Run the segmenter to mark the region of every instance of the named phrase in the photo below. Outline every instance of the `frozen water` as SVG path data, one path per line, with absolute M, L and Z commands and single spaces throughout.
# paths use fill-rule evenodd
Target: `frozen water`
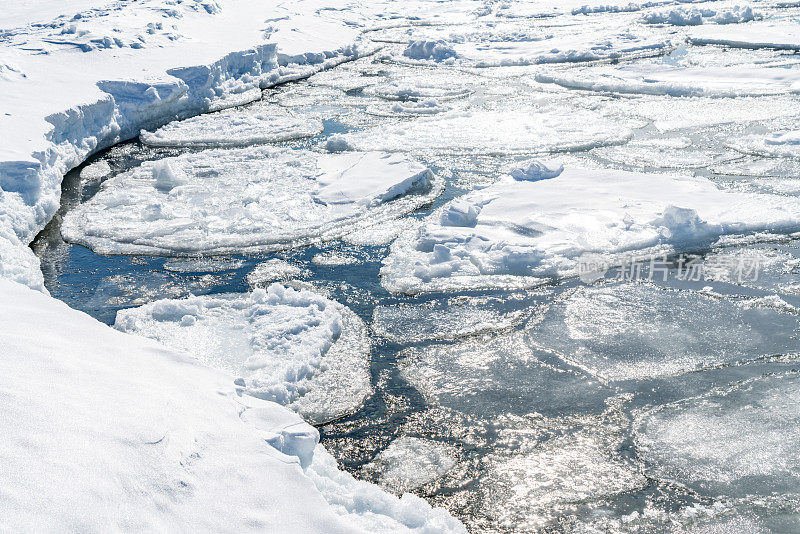
M 761 136 L 753 135 L 738 139 L 729 144 L 732 148 L 746 154 L 757 155 L 776 158 L 779 157 L 800 159 L 800 130 L 796 131 L 779 132 Z
M 320 154 L 310 151 L 254 147 L 246 149 L 202 151 L 145 163 L 104 183 L 103 188 L 90 200 L 66 215 L 61 230 L 66 239 L 86 245 L 101 253 L 137 253 L 181 255 L 275 250 L 335 238 L 359 228 L 398 217 L 435 198 L 441 190 L 440 180 L 423 166 L 402 156 L 372 152 L 366 153 Z
M 726 299 L 692 292 L 660 289 L 650 284 L 616 284 L 602 287 L 580 287 L 563 300 L 553 304 L 541 321 L 531 326 L 527 336 L 531 345 L 555 351 L 565 360 L 606 381 L 631 380 L 673 375 L 789 352 L 800 349 L 794 335 L 799 325 L 796 316 L 771 307 L 757 306 L 743 306 Z
M 211 273 L 235 270 L 241 267 L 244 263 L 241 259 L 225 258 L 198 258 L 196 259 L 171 259 L 166 261 L 163 266 L 165 270 L 181 273 L 196 272 Z
M 373 328 L 378 335 L 395 342 L 414 342 L 432 340 L 450 340 L 470 335 L 507 329 L 521 321 L 527 313 L 527 311 L 503 313 L 489 309 L 479 304 L 466 304 L 448 303 L 445 307 L 435 309 L 425 306 L 410 306 L 406 307 L 384 306 L 376 307 L 373 314 Z
M 273 285 L 266 289 L 257 289 L 247 295 L 218 295 L 177 300 L 160 300 L 142 307 L 118 311 L 115 327 L 119 330 L 155 339 L 173 349 L 193 354 L 205 364 L 243 378 L 241 385 L 248 394 L 289 406 L 314 423 L 323 423 L 355 410 L 371 390 L 368 368 L 369 343 L 364 324 L 345 307 L 313 293 Z
M 790 22 L 763 21 L 742 25 L 720 26 L 705 26 L 693 29 L 688 38 L 691 43 L 698 45 L 724 45 L 737 48 L 747 48 L 752 49 L 765 48 L 789 50 L 800 50 L 800 29 L 796 23 Z
M 694 26 L 707 23 L 726 24 L 733 24 L 749 22 L 762 17 L 760 13 L 753 11 L 751 6 L 735 6 L 718 10 L 706 8 L 685 8 L 681 7 L 667 10 L 651 11 L 642 17 L 643 22 L 650 24 L 665 24 L 677 26 Z
M 298 265 L 279 259 L 271 259 L 260 263 L 247 275 L 247 280 L 251 287 L 263 287 L 275 281 L 288 280 L 305 276 L 308 273 Z
M 152 132 L 142 130 L 139 137 L 143 143 L 152 146 L 193 147 L 236 147 L 267 143 L 271 143 L 313 136 L 323 131 L 322 122 L 318 119 L 306 116 L 297 116 L 280 107 L 260 105 L 248 111 L 236 109 L 198 116 L 181 121 L 172 122 Z
M 387 489 L 396 493 L 404 493 L 434 481 L 455 467 L 457 452 L 453 446 L 416 437 L 403 436 L 396 439 L 371 462 L 363 468 L 368 473 L 376 473 L 380 484 Z
M 699 398 L 689 399 L 647 411 L 638 416 L 635 425 L 638 445 L 651 475 L 660 479 L 679 482 L 704 495 L 725 495 L 734 497 L 797 494 L 800 463 L 795 452 L 800 442 L 800 399 L 798 395 L 798 375 L 794 373 L 761 377 Z
M 391 291 L 407 293 L 459 288 L 523 287 L 536 285 L 538 277 L 575 275 L 576 261 L 585 253 L 606 253 L 610 264 L 620 264 L 619 254 L 646 250 L 681 251 L 708 244 L 721 235 L 765 230 L 790 232 L 800 228 L 800 205 L 786 197 L 724 191 L 707 179 L 607 170 L 567 168 L 556 178 L 531 182 L 506 179 L 486 188 L 475 190 L 447 204 L 419 223 L 416 229 L 405 232 L 394 242 L 381 270 L 383 286 Z
M 608 390 L 598 382 L 573 372 L 555 369 L 546 364 L 538 357 L 543 355 L 530 349 L 519 334 L 511 334 L 470 339 L 453 344 L 411 349 L 401 354 L 400 365 L 403 377 L 423 394 L 427 401 L 467 414 L 489 419 L 505 414 L 524 415 L 537 413 L 556 415 L 569 413 L 602 411 Z

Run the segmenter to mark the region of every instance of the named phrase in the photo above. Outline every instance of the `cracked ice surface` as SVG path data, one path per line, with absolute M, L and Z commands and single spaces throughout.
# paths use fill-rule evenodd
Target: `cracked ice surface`
M 62 226 L 62 233 L 67 240 L 84 244 L 101 253 L 187 255 L 276 250 L 339 237 L 358 228 L 396 218 L 435 198 L 440 191 L 439 180 L 424 166 L 401 156 L 373 152 L 324 155 L 308 151 L 252 147 L 245 149 L 203 151 L 146 163 L 107 181 L 97 195 L 68 214 Z
M 355 410 L 371 390 L 368 368 L 369 342 L 363 322 L 342 305 L 310 292 L 273 285 L 244 295 L 217 295 L 174 300 L 160 300 L 141 307 L 118 311 L 115 327 L 119 330 L 154 339 L 173 349 L 196 355 L 204 364 L 243 378 L 242 387 L 249 394 L 288 406 L 299 412 L 305 419 L 317 424 L 329 421 Z

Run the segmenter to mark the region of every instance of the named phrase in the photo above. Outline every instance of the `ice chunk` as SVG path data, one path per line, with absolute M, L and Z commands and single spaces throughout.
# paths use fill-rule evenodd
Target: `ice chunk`
M 598 382 L 571 372 L 556 370 L 543 363 L 534 351 L 525 344 L 520 334 L 503 334 L 495 337 L 487 336 L 446 345 L 410 349 L 402 353 L 400 363 L 402 376 L 423 394 L 428 402 L 485 419 L 491 419 L 504 414 L 525 415 L 535 413 L 550 415 L 581 412 L 596 413 L 606 408 L 604 403 L 609 391 Z
M 317 135 L 323 131 L 322 122 L 318 119 L 305 116 L 296 116 L 282 108 L 277 106 L 263 106 L 250 110 L 234 109 L 195 117 L 181 121 L 172 122 L 152 132 L 142 130 L 139 137 L 143 143 L 152 146 L 203 147 L 233 147 L 284 141 Z
M 164 269 L 168 271 L 183 273 L 198 272 L 209 273 L 236 270 L 244 265 L 244 261 L 240 259 L 230 258 L 198 258 L 194 259 L 171 259 L 164 262 Z
M 693 29 L 688 35 L 688 39 L 692 44 L 701 45 L 711 44 L 750 49 L 767 48 L 782 50 L 800 50 L 800 28 L 797 23 L 771 20 L 767 21 L 755 22 L 745 25 L 723 26 L 704 26 Z
M 335 153 L 350 151 L 354 150 L 354 149 L 347 140 L 347 138 L 340 134 L 335 134 L 330 136 L 327 140 L 325 144 L 325 148 L 328 152 Z
M 442 104 L 436 98 L 425 98 L 419 101 L 414 101 L 396 102 L 389 104 L 374 104 L 367 107 L 367 113 L 378 116 L 392 117 L 432 115 L 444 112 L 450 110 L 451 108 Z
M 733 24 L 749 22 L 763 16 L 753 10 L 751 6 L 737 6 L 718 10 L 703 8 L 680 8 L 663 11 L 656 11 L 645 14 L 641 19 L 648 24 L 667 24 L 677 26 L 695 26 L 709 22 L 719 24 Z
M 373 328 L 377 334 L 392 341 L 404 343 L 440 339 L 451 340 L 460 337 L 506 329 L 521 321 L 527 311 L 503 313 L 482 307 L 478 304 L 462 304 L 448 303 L 445 307 L 438 309 L 422 306 L 405 307 L 385 306 L 376 307 L 373 313 Z
M 533 182 L 506 180 L 472 192 L 443 206 L 395 241 L 381 271 L 383 286 L 392 291 L 409 293 L 456 288 L 531 287 L 542 276 L 574 276 L 578 258 L 585 253 L 597 252 L 607 254 L 612 264 L 622 262 L 617 256 L 634 251 L 682 251 L 707 244 L 722 235 L 766 230 L 789 233 L 800 228 L 800 207 L 792 198 L 723 190 L 707 179 L 607 170 L 567 168 L 558 177 Z
M 678 66 L 666 64 L 633 64 L 613 67 L 592 67 L 564 72 L 540 72 L 535 75 L 536 82 L 551 83 L 575 89 L 620 93 L 655 95 L 666 95 L 678 97 L 724 97 L 778 95 L 796 91 L 800 82 L 800 72 L 796 69 L 787 69 L 756 65 L 716 66 Z
M 147 163 L 109 179 L 95 196 L 66 215 L 61 230 L 65 239 L 86 245 L 101 253 L 150 253 L 170 255 L 217 254 L 277 250 L 335 238 L 363 227 L 398 217 L 435 198 L 441 190 L 441 181 L 422 165 L 401 156 L 376 153 L 319 154 L 312 151 L 253 147 L 245 149 L 201 151 Z
M 100 160 L 86 166 L 81 170 L 80 175 L 81 180 L 86 181 L 97 181 L 109 175 L 112 171 L 106 160 Z
M 752 135 L 737 139 L 729 143 L 730 147 L 740 152 L 747 154 L 758 155 L 770 157 L 780 157 L 800 159 L 800 129 L 795 131 L 779 132 L 766 135 Z
M 748 495 L 761 496 L 796 494 L 800 469 L 800 462 L 794 452 L 800 444 L 800 396 L 798 390 L 800 379 L 795 371 L 785 374 L 760 377 L 722 391 L 652 409 L 638 416 L 635 423 L 636 441 L 650 475 L 659 479 L 679 482 L 703 495 L 744 497 Z
M 276 258 L 259 263 L 247 276 L 248 284 L 253 287 L 263 287 L 274 281 L 287 280 L 304 276 L 307 274 L 301 267 L 292 263 Z
M 442 41 L 412 41 L 403 52 L 403 56 L 413 59 L 422 60 L 430 60 L 440 62 L 457 57 L 456 52 L 446 43 Z
M 356 409 L 371 389 L 367 364 L 369 344 L 363 323 L 347 308 L 314 293 L 273 285 L 266 289 L 257 289 L 248 295 L 218 295 L 175 300 L 161 300 L 141 307 L 118 311 L 115 327 L 122 331 L 152 338 L 173 349 L 193 354 L 206 364 L 244 378 L 245 389 L 249 394 L 286 405 L 296 410 L 308 420 L 317 424 L 329 421 Z
M 516 180 L 523 181 L 535 181 L 545 179 L 555 178 L 563 172 L 564 166 L 560 164 L 551 164 L 537 160 L 530 160 L 522 165 L 511 170 L 508 174 Z
M 456 465 L 456 450 L 452 445 L 414 437 L 403 436 L 395 440 L 385 449 L 378 454 L 364 469 L 367 473 L 377 473 L 380 484 L 387 489 L 396 493 L 404 493 L 434 481 L 444 475 Z
M 692 292 L 665 290 L 646 284 L 624 284 L 605 287 L 580 287 L 567 298 L 553 305 L 541 321 L 530 328 L 528 338 L 532 344 L 554 350 L 565 360 L 607 381 L 631 380 L 673 375 L 798 350 L 798 345 L 792 334 L 799 326 L 795 316 L 762 306 L 743 307 L 728 300 Z
M 408 101 L 425 100 L 434 98 L 440 101 L 451 100 L 468 96 L 473 91 L 457 85 L 437 83 L 432 80 L 428 81 L 410 81 L 402 80 L 366 87 L 363 92 L 364 95 L 376 97 L 392 101 Z

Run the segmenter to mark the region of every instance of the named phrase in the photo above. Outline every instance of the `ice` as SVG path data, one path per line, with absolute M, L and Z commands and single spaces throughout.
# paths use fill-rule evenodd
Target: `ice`
M 434 481 L 444 475 L 456 466 L 457 451 L 453 446 L 442 443 L 415 437 L 403 436 L 394 440 L 387 448 L 382 451 L 368 464 L 363 469 L 368 473 L 376 473 L 381 486 L 396 493 L 404 493 Z
M 667 95 L 677 97 L 725 97 L 779 95 L 800 91 L 800 70 L 756 65 L 720 66 L 678 66 L 666 64 L 631 64 L 622 66 L 585 68 L 564 72 L 539 72 L 534 78 L 541 83 L 552 83 L 574 89 L 619 93 L 653 95 Z
M 620 416 L 611 416 L 602 425 L 588 420 L 586 425 L 573 430 L 553 429 L 549 436 L 542 438 L 543 429 L 510 428 L 502 431 L 500 443 L 489 456 L 487 473 L 481 479 L 481 493 L 484 498 L 482 511 L 494 520 L 495 524 L 514 531 L 541 531 L 552 525 L 558 517 L 571 514 L 579 506 L 637 490 L 646 485 L 647 481 L 632 462 L 615 454 L 622 442 L 622 423 Z
M 562 152 L 584 150 L 600 146 L 624 143 L 632 134 L 630 128 L 634 126 L 630 121 L 621 120 L 613 121 L 594 111 L 566 106 L 520 104 L 511 109 L 507 104 L 499 109 L 474 108 L 452 111 L 431 116 L 423 116 L 412 122 L 398 122 L 371 128 L 363 131 L 344 134 L 349 144 L 359 149 L 376 149 L 390 151 L 436 152 L 451 154 L 498 155 L 502 154 Z M 449 132 L 445 137 L 440 133 L 444 131 Z
M 104 160 L 100 160 L 88 165 L 81 170 L 80 175 L 81 180 L 87 182 L 100 180 L 111 174 L 112 170 L 108 163 Z
M 424 60 L 431 60 L 440 62 L 454 58 L 457 56 L 455 51 L 443 41 L 412 41 L 403 52 L 403 56 L 413 59 Z
M 513 168 L 508 174 L 517 181 L 537 181 L 537 180 L 554 178 L 558 176 L 563 172 L 564 168 L 563 164 L 542 162 L 538 160 L 530 160 L 517 167 Z
M 754 49 L 767 48 L 782 50 L 800 50 L 800 28 L 795 22 L 769 21 L 762 21 L 743 25 L 721 26 L 704 26 L 693 29 L 688 36 L 690 43 L 698 45 L 724 45 L 729 47 Z
M 444 205 L 396 240 L 381 269 L 382 283 L 390 291 L 408 293 L 454 289 L 533 287 L 543 276 L 574 276 L 578 258 L 585 253 L 604 253 L 610 265 L 620 264 L 620 254 L 638 251 L 683 251 L 705 245 L 723 235 L 764 230 L 790 232 L 800 228 L 800 209 L 792 199 L 785 197 L 723 190 L 707 179 L 600 169 L 596 170 L 567 167 L 558 177 L 532 182 L 507 179 L 469 193 Z
M 703 168 L 708 167 L 716 163 L 738 158 L 737 153 L 726 154 L 710 150 L 702 150 L 691 148 L 691 141 L 687 140 L 689 144 L 684 144 L 679 140 L 664 138 L 632 141 L 626 145 L 594 149 L 592 153 L 601 158 L 617 164 L 645 168 L 673 168 L 677 169 L 690 168 Z
M 692 292 L 660 289 L 648 284 L 615 284 L 610 286 L 580 287 L 565 299 L 552 305 L 542 320 L 529 328 L 528 339 L 533 346 L 555 351 L 560 357 L 605 381 L 616 381 L 669 376 L 798 350 L 798 345 L 793 335 L 799 325 L 795 316 L 769 306 L 743 306 L 726 299 Z
M 520 312 L 503 313 L 489 309 L 479 303 L 470 304 L 447 303 L 446 307 L 436 308 L 425 306 L 409 306 L 405 307 L 387 306 L 376 306 L 373 315 L 373 328 L 376 334 L 391 341 L 403 343 L 433 340 L 450 340 L 471 335 L 507 329 L 520 322 L 526 314 L 524 310 Z
M 274 403 L 241 394 L 231 376 L 199 364 L 193 357 L 170 350 L 148 339 L 122 334 L 47 296 L 10 281 L 0 279 L 0 335 L 4 353 L 0 361 L 0 385 L 5 399 L 0 421 L 2 428 L 15 429 L 0 445 L 0 460 L 6 468 L 0 478 L 0 512 L 4 527 L 13 530 L 155 531 L 159 530 L 242 531 L 297 529 L 304 532 L 434 532 L 465 532 L 462 526 L 446 512 L 411 496 L 400 499 L 338 470 L 335 462 L 318 443 L 318 432 L 295 414 Z
M 469 95 L 472 91 L 466 88 L 462 88 L 457 85 L 454 87 L 450 84 L 435 83 L 432 81 L 396 81 L 383 84 L 369 86 L 363 90 L 363 94 L 369 96 L 374 96 L 383 99 L 393 101 L 414 101 L 425 100 L 434 98 L 439 101 L 443 101 L 461 98 Z
M 640 414 L 635 423 L 636 441 L 650 475 L 663 480 L 676 481 L 703 495 L 740 497 L 747 496 L 796 495 L 800 468 L 795 451 L 800 441 L 800 400 L 798 396 L 798 375 L 794 372 L 770 375 L 751 380 L 723 391 L 659 407 Z
M 757 155 L 776 158 L 778 157 L 800 159 L 800 130 L 794 131 L 778 132 L 765 135 L 753 135 L 740 138 L 730 142 L 730 146 L 736 150 L 746 154 Z
M 217 295 L 176 300 L 161 300 L 141 307 L 118 311 L 115 327 L 119 330 L 154 339 L 173 349 L 196 355 L 205 364 L 243 378 L 242 388 L 249 394 L 288 406 L 299 412 L 305 419 L 317 424 L 332 420 L 358 408 L 371 389 L 368 368 L 369 343 L 363 323 L 345 307 L 309 291 L 299 291 L 274 284 L 246 295 Z
M 436 99 L 432 98 L 426 98 L 419 101 L 399 102 L 395 102 L 391 104 L 373 104 L 367 107 L 367 112 L 373 115 L 388 117 L 419 116 L 422 115 L 432 115 L 448 111 L 452 108 L 442 104 Z
M 423 394 L 428 402 L 481 418 L 491 419 L 504 414 L 523 415 L 538 413 L 553 415 L 568 413 L 602 411 L 608 390 L 596 381 L 572 372 L 552 368 L 540 360 L 541 355 L 528 347 L 520 334 L 502 334 L 495 337 L 485 336 L 446 345 L 410 349 L 401 354 L 400 366 L 403 377 Z
M 228 258 L 198 258 L 196 259 L 171 259 L 164 262 L 164 270 L 175 272 L 182 273 L 198 272 L 209 273 L 237 270 L 244 265 L 244 261 L 240 259 Z
M 109 179 L 95 196 L 66 215 L 61 230 L 67 240 L 84 244 L 101 253 L 140 253 L 170 255 L 218 254 L 277 250 L 335 238 L 359 228 L 398 217 L 435 198 L 441 190 L 440 180 L 423 166 L 402 156 L 371 152 L 348 152 L 340 154 L 319 154 L 314 151 L 252 147 L 243 149 L 194 152 L 150 162 Z
M 307 272 L 299 266 L 281 259 L 275 258 L 259 263 L 247 276 L 248 283 L 253 287 L 263 287 L 275 281 L 288 280 L 305 276 Z
M 284 141 L 317 135 L 324 130 L 321 120 L 311 117 L 297 116 L 277 106 L 260 106 L 253 111 L 229 110 L 195 117 L 181 121 L 172 122 L 152 132 L 144 130 L 140 131 L 140 139 L 144 144 L 152 146 L 194 147 L 235 147 Z

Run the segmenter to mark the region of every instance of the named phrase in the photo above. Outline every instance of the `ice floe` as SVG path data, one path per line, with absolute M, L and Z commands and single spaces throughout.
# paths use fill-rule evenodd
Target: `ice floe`
M 792 372 L 784 374 L 774 374 L 750 380 L 721 391 L 655 408 L 639 415 L 635 422 L 636 441 L 650 475 L 660 479 L 678 482 L 704 495 L 742 497 L 749 495 L 767 497 L 773 495 L 796 496 L 800 466 L 794 453 L 800 441 L 800 404 L 797 373 Z
M 247 281 L 253 287 L 263 287 L 275 281 L 288 280 L 305 276 L 308 273 L 298 265 L 276 258 L 259 263 L 247 276 Z
M 242 378 L 240 386 L 249 394 L 289 406 L 314 423 L 330 421 L 357 408 L 371 389 L 367 364 L 369 344 L 363 323 L 345 307 L 311 292 L 271 285 L 266 289 L 257 289 L 247 295 L 217 295 L 176 300 L 164 300 L 118 312 L 115 327 L 119 330 L 155 339 L 173 349 L 196 355 L 203 363 Z
M 666 24 L 676 26 L 694 26 L 708 23 L 725 24 L 733 24 L 749 22 L 761 18 L 761 14 L 753 11 L 751 6 L 736 6 L 721 9 L 699 8 L 685 8 L 681 7 L 672 9 L 653 11 L 645 14 L 641 19 L 648 24 Z
M 738 151 L 746 154 L 757 155 L 775 158 L 780 157 L 800 159 L 800 130 L 796 131 L 778 132 L 766 135 L 753 135 L 740 138 L 729 142 L 729 146 Z
M 580 287 L 564 299 L 552 305 L 541 321 L 531 326 L 527 338 L 532 345 L 555 351 L 566 361 L 581 368 L 605 381 L 632 380 L 674 375 L 784 353 L 788 347 L 800 348 L 793 337 L 799 325 L 796 316 L 771 306 L 744 306 L 717 296 L 684 291 L 664 290 L 648 284 L 617 284 L 600 287 Z
M 680 251 L 709 244 L 722 235 L 766 230 L 790 232 L 800 228 L 800 207 L 792 198 L 723 190 L 708 179 L 599 169 L 595 170 L 569 167 L 556 177 L 532 182 L 507 179 L 485 188 L 473 191 L 444 205 L 422 221 L 415 229 L 404 232 L 394 243 L 381 271 L 383 286 L 394 292 L 412 293 L 437 290 L 535 286 L 542 276 L 574 276 L 578 258 L 585 253 L 605 253 L 611 265 L 622 261 L 614 256 L 637 251 Z
M 389 490 L 398 493 L 404 493 L 434 481 L 448 472 L 456 465 L 457 452 L 452 445 L 415 437 L 403 436 L 394 441 L 368 464 L 364 468 L 364 472 L 377 474 L 380 485 Z
M 198 116 L 181 121 L 172 122 L 152 132 L 144 130 L 140 131 L 140 139 L 144 144 L 152 146 L 192 147 L 235 147 L 278 142 L 312 136 L 323 132 L 323 126 L 321 120 L 311 117 L 297 116 L 278 106 L 262 106 L 247 111 L 236 109 Z
M 86 245 L 101 253 L 150 253 L 170 255 L 213 254 L 275 250 L 336 238 L 359 228 L 398 217 L 435 198 L 441 190 L 441 181 L 423 166 L 402 156 L 373 152 L 363 153 L 321 154 L 311 151 L 253 147 L 245 149 L 201 151 L 146 163 L 107 181 L 94 197 L 67 214 L 61 230 L 66 239 Z
M 737 48 L 745 48 L 752 49 L 767 48 L 781 50 L 800 50 L 800 27 L 795 23 L 787 22 L 761 21 L 743 25 L 721 26 L 704 26 L 693 29 L 688 36 L 689 43 L 700 45 L 722 45 Z

